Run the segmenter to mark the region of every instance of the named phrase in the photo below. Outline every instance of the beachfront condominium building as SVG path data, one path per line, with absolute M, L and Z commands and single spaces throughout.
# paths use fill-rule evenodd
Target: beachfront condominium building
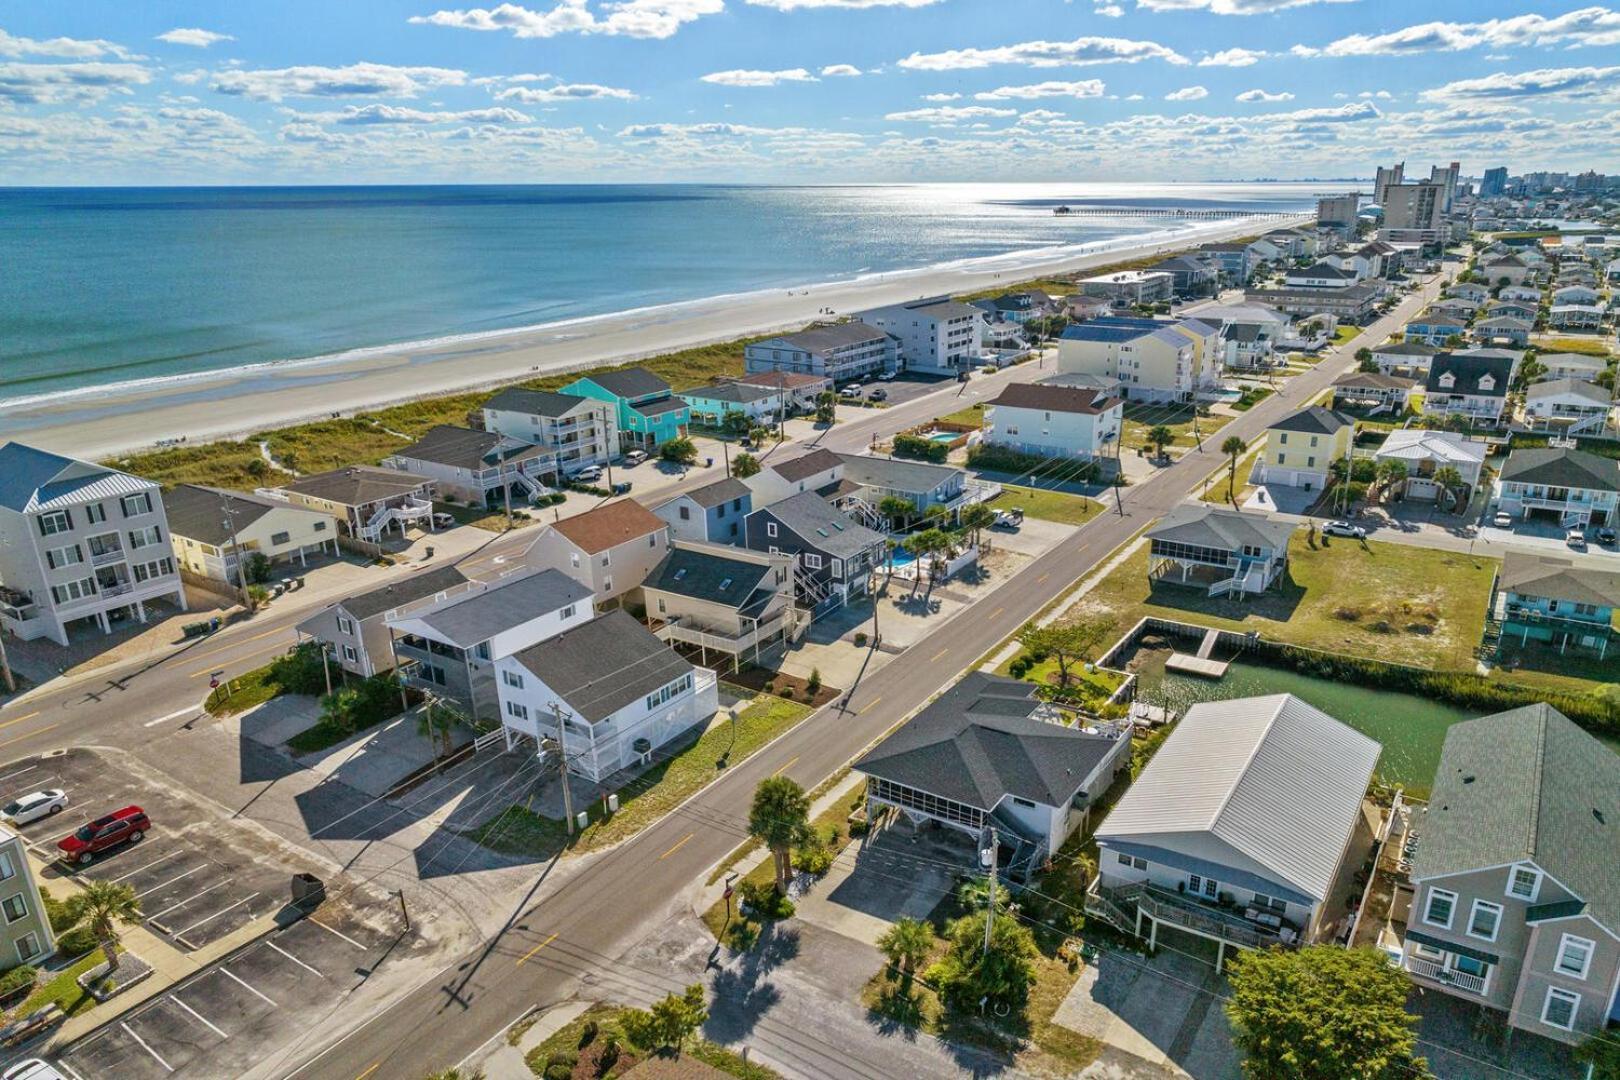
M 1349 284 L 1338 288 L 1301 288 L 1247 289 L 1244 294 L 1246 303 L 1266 305 L 1291 315 L 1302 316 L 1328 315 L 1342 322 L 1363 323 L 1371 316 L 1380 297 L 1380 289 L 1366 284 Z
M 943 295 L 900 304 L 887 306 L 856 313 L 857 319 L 894 337 L 898 343 L 899 356 L 908 371 L 930 374 L 956 375 L 971 369 L 982 359 L 983 350 L 984 313 L 976 308 Z
M 1085 278 L 1078 282 L 1083 295 L 1105 298 L 1119 306 L 1137 305 L 1168 301 L 1174 292 L 1175 278 L 1171 273 L 1154 270 L 1132 270 Z
M 607 403 L 614 408 L 619 444 L 614 451 L 636 449 L 651 452 L 664 443 L 686 435 L 690 417 L 689 407 L 683 398 L 673 395 L 668 383 L 644 368 L 630 367 L 592 373 L 581 377 L 561 388 L 563 393 L 581 396 Z
M 1536 704 L 1452 725 L 1447 731 L 1432 793 L 1413 830 L 1419 838 L 1411 864 L 1413 895 L 1402 954 L 1403 966 L 1421 988 L 1448 994 L 1504 1015 L 1508 1026 L 1572 1044 L 1604 1031 L 1615 1008 L 1620 968 L 1620 757 L 1549 705 Z
M 899 362 L 899 341 L 886 331 L 867 322 L 856 320 L 812 326 L 800 332 L 770 338 L 744 346 L 745 370 L 750 373 L 777 372 L 819 377 L 841 383 L 874 377 L 895 370 Z
M 156 483 L 110 468 L 10 442 L 0 447 L 0 625 L 25 640 L 47 637 L 64 647 L 69 644 L 69 626 L 91 619 L 107 634 L 116 622 L 131 618 L 146 622 L 149 603 L 158 602 L 185 611 L 186 597 L 173 554 L 161 490 Z
M 1385 203 L 1390 186 L 1404 184 L 1404 161 L 1389 167 L 1378 166 L 1376 169 L 1374 187 L 1374 201 L 1381 206 Z
M 589 397 L 508 386 L 481 406 L 484 430 L 545 448 L 555 456 L 555 470 L 567 478 L 587 467 L 605 465 L 618 451 L 619 444 L 616 405 Z
M 1508 172 L 1507 167 L 1496 167 L 1484 171 L 1478 190 L 1480 198 L 1491 198 L 1498 197 L 1504 194 L 1507 182 Z
M 1200 391 L 1214 388 L 1220 377 L 1220 349 L 1218 328 L 1194 319 L 1173 321 L 1122 317 L 1105 317 L 1065 328 L 1059 339 L 1058 373 L 1065 375 L 1089 375 L 1117 381 L 1127 399 L 1157 402 L 1190 400 Z
M 1006 384 L 998 396 L 985 405 L 983 437 L 984 444 L 1049 458 L 1076 458 L 1088 461 L 1114 452 L 1123 426 L 1123 400 L 1095 389 L 1037 382 Z
M 1353 232 L 1357 224 L 1360 194 L 1355 191 L 1339 195 L 1326 195 L 1318 197 L 1317 210 L 1317 224 L 1319 228 L 1333 229 L 1343 232 Z
M 1460 171 L 1460 164 L 1455 161 L 1446 166 L 1431 166 L 1430 182 L 1441 187 L 1441 214 L 1450 214 L 1457 191 Z
M 1446 188 L 1442 182 L 1421 181 L 1416 183 L 1396 183 L 1388 186 L 1382 203 L 1384 216 L 1383 225 L 1378 234 L 1379 239 L 1392 244 L 1437 244 L 1447 237 L 1444 216 Z
M 336 520 L 327 513 L 300 508 L 274 499 L 197 485 L 183 484 L 171 488 L 164 497 L 173 550 L 183 572 L 233 587 L 253 580 L 246 574 L 255 555 L 262 555 L 271 565 L 293 563 L 305 568 L 311 555 L 339 555 Z
M 23 839 L 9 828 L 0 825 L 0 911 L 5 915 L 0 921 L 0 971 L 25 963 L 37 965 L 56 951 L 56 940 L 28 859 Z

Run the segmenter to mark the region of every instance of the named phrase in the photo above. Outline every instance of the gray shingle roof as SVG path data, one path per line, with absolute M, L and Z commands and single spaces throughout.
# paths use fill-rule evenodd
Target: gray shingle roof
M 1031 718 L 1039 705 L 1032 684 L 972 671 L 853 765 L 854 770 L 989 811 L 1008 795 L 1052 806 L 1067 806 L 1086 777 L 1116 745 L 1114 740 Z
M 1335 379 L 1332 385 L 1338 388 L 1380 390 L 1409 390 L 1416 386 L 1415 380 L 1386 374 L 1379 372 L 1363 372 L 1357 371 L 1348 373 Z
M 236 530 L 241 530 L 276 508 L 289 508 L 289 504 L 277 502 L 260 497 L 199 485 L 181 484 L 164 493 L 163 502 L 171 533 L 202 543 L 218 546 L 230 543 L 231 531 L 226 524 L 227 514 L 233 522 Z
M 1435 393 L 1450 393 L 1499 398 L 1506 397 L 1514 362 L 1504 357 L 1441 352 L 1432 359 L 1426 382 L 1426 390 Z M 1494 381 L 1490 389 L 1481 388 L 1480 383 L 1487 375 Z M 1441 385 L 1441 379 L 1448 374 L 1454 378 L 1451 387 Z
M 817 492 L 804 492 L 775 503 L 762 512 L 769 513 L 809 543 L 833 556 L 849 558 L 871 549 L 885 541 L 882 535 L 856 522 L 845 513 L 830 505 Z
M 1595 570 L 1576 566 L 1569 560 L 1509 550 L 1505 555 L 1498 580 L 1501 588 L 1523 595 L 1620 608 L 1620 572 Z
M 640 366 L 592 373 L 584 377 L 603 389 L 621 398 L 630 399 L 671 391 L 670 384 Z
M 778 396 L 780 391 L 768 387 L 747 383 L 731 382 L 700 387 L 683 391 L 682 396 L 688 400 L 695 399 L 733 404 L 748 404 Z
M 833 451 L 825 449 L 817 449 L 810 452 L 782 462 L 773 463 L 769 467 L 783 478 L 791 482 L 804 480 L 823 472 L 836 468 L 842 464 L 842 458 Z
M 989 405 L 1032 409 L 1063 413 L 1093 415 L 1103 412 L 1118 403 L 1117 399 L 1092 389 L 1042 383 L 1008 383 Z
M 1260 512 L 1231 510 L 1201 503 L 1182 503 L 1173 508 L 1159 523 L 1147 532 L 1149 538 L 1227 550 L 1239 550 L 1245 546 L 1256 546 L 1280 551 L 1285 549 L 1297 526 L 1292 522 Z
M 649 417 L 661 415 L 665 413 L 689 408 L 687 401 L 678 395 L 660 400 L 633 405 L 631 409 L 642 416 Z
M 1443 350 L 1438 347 L 1419 342 L 1403 341 L 1382 345 L 1373 349 L 1374 354 L 1400 355 L 1433 357 Z
M 1418 880 L 1527 861 L 1533 863 L 1585 901 L 1593 916 L 1612 932 L 1620 933 L 1620 756 L 1548 705 L 1537 704 L 1455 724 L 1448 730 L 1411 874 Z
M 1500 472 L 1500 480 L 1610 491 L 1620 490 L 1620 463 L 1578 449 L 1545 447 L 1513 449 Z
M 1353 418 L 1343 413 L 1321 406 L 1313 405 L 1280 420 L 1270 426 L 1270 430 L 1276 430 L 1314 434 L 1332 435 L 1341 429 L 1355 424 Z
M 358 506 L 408 493 L 432 482 L 429 478 L 401 471 L 363 466 L 351 466 L 322 473 L 301 477 L 282 486 L 286 490 L 344 506 Z
M 791 346 L 812 353 L 822 353 L 839 348 L 857 345 L 883 339 L 888 336 L 885 331 L 858 321 L 813 326 L 797 333 L 784 335 L 777 339 Z
M 746 484 L 734 477 L 726 477 L 684 493 L 687 498 L 706 509 L 715 507 L 738 498 L 751 499 L 752 491 Z
M 374 590 L 352 596 L 338 602 L 339 606 L 358 619 L 365 620 L 397 607 L 420 600 L 465 584 L 469 579 L 454 566 L 443 566 L 431 570 L 415 572 L 398 581 Z
M 1565 377 L 1535 384 L 1529 387 L 1526 392 L 1527 401 L 1533 401 L 1553 396 L 1568 395 L 1579 397 L 1593 404 L 1608 405 L 1611 399 L 1608 391 L 1590 382 L 1580 379 Z
M 775 568 L 767 564 L 728 556 L 723 550 L 708 550 L 682 546 L 673 548 L 643 582 L 643 587 L 691 597 L 740 610 L 750 604 L 757 589 L 774 586 Z
M 518 460 L 547 454 L 545 450 L 496 433 L 448 425 L 435 425 L 416 443 L 395 452 L 393 456 L 475 471 L 493 466 L 502 461 Z
M 841 458 L 845 466 L 845 478 L 863 486 L 880 487 L 915 493 L 928 493 L 955 475 L 960 475 L 962 470 L 949 466 L 866 455 L 842 454 Z
M 594 724 L 612 716 L 615 712 L 695 669 L 627 612 L 619 608 L 514 654 L 514 659 L 546 684 L 577 717 Z
M 450 598 L 431 610 L 411 612 L 410 616 L 426 624 L 445 640 L 462 648 L 470 648 L 502 632 L 591 597 L 592 591 L 556 569 L 545 570 L 491 583 L 486 587 Z
M 507 387 L 483 403 L 482 408 L 522 413 L 556 418 L 563 416 L 589 399 L 576 395 L 529 389 L 520 387 Z

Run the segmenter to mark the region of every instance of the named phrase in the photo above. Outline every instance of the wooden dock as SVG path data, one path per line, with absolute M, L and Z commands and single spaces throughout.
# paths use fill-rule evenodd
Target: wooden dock
M 1209 629 L 1202 640 L 1196 656 L 1174 651 L 1166 663 L 1166 670 L 1179 672 L 1217 680 L 1223 677 L 1228 667 L 1228 662 L 1212 659 L 1213 650 L 1219 639 L 1219 630 Z

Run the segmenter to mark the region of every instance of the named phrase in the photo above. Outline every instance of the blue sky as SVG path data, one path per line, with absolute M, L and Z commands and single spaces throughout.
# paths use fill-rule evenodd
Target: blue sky
M 544 0 L 466 8 L 425 0 L 279 0 L 275 3 L 76 2 L 0 6 L 0 183 L 21 184 L 644 181 L 1157 180 L 1368 175 L 1377 160 L 1462 161 L 1465 174 L 1488 168 L 1620 171 L 1620 7 L 1500 0 L 1071 0 Z

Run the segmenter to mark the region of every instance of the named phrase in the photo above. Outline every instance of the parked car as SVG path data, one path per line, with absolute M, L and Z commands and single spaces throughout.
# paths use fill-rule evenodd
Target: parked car
M 1566 543 L 1570 548 L 1578 550 L 1584 550 L 1587 545 L 1587 540 L 1583 529 L 1577 528 L 1572 528 L 1566 532 Z
M 572 479 L 577 482 L 590 483 L 600 479 L 603 474 L 602 466 L 592 465 L 583 468 L 573 474 Z
M 862 395 L 863 387 L 859 384 L 851 384 L 841 389 L 841 396 L 848 398 L 858 398 Z
M 887 371 L 878 376 L 880 381 L 891 382 L 897 378 L 899 373 L 895 371 Z
M 0 1076 L 0 1080 L 66 1080 L 63 1074 L 41 1059 L 33 1058 L 21 1062 L 8 1068 Z
M 624 465 L 629 466 L 637 465 L 647 460 L 648 454 L 644 451 L 637 449 L 626 452 L 623 458 Z
M 130 805 L 88 823 L 58 842 L 57 846 L 65 861 L 87 866 L 98 853 L 126 843 L 138 843 L 150 828 L 150 821 L 146 813 L 138 806 Z
M 877 401 L 884 401 L 888 397 L 887 392 L 882 386 L 871 390 L 867 396 L 870 400 Z
M 14 825 L 23 825 L 59 813 L 68 806 L 69 801 L 65 791 L 58 789 L 44 789 L 27 794 L 12 802 L 0 812 L 6 821 Z
M 456 520 L 451 514 L 442 512 L 437 512 L 432 515 L 432 522 L 435 529 L 448 529 L 456 526 Z
M 1354 525 L 1349 522 L 1341 520 L 1333 520 L 1325 524 L 1322 528 L 1323 534 L 1360 539 L 1365 539 L 1368 531 L 1363 527 Z
M 1620 540 L 1620 534 L 1613 527 L 1602 527 L 1596 531 L 1596 538 L 1599 543 L 1608 546 L 1615 546 Z
M 1513 523 L 1513 519 L 1511 515 L 1504 511 L 1499 511 L 1494 515 L 1492 523 L 1495 527 L 1502 528 L 1511 528 Z
M 1020 527 L 1024 520 L 1024 510 L 1020 508 L 994 510 L 994 519 L 991 527 L 1011 530 Z

